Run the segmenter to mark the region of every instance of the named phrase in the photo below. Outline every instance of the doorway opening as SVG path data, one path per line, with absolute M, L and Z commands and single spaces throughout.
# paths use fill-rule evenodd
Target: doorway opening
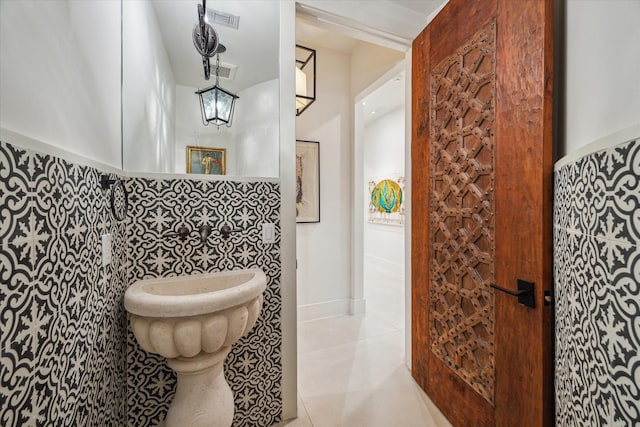
M 364 113 L 373 116 L 362 104 L 365 97 L 371 96 L 371 103 L 377 103 L 376 112 L 380 118 L 402 106 L 405 89 L 401 75 L 406 66 L 407 47 L 393 49 L 335 31 L 298 18 L 296 28 L 296 43 L 316 50 L 317 69 L 316 76 L 317 101 L 296 119 L 296 139 L 317 142 L 319 147 L 320 221 L 312 223 L 298 223 L 296 229 L 297 263 L 298 320 L 302 321 L 347 314 L 365 314 L 365 302 L 363 295 L 364 226 L 368 199 L 363 167 L 364 163 L 363 154 L 365 126 L 376 122 L 364 117 Z M 377 174 L 392 170 L 400 174 L 404 171 L 403 147 L 406 142 L 402 136 L 395 135 L 395 143 L 401 150 L 389 149 L 398 155 L 397 162 L 389 168 L 378 168 Z M 392 105 L 375 92 L 391 79 L 401 98 Z M 395 111 L 400 131 L 405 125 L 404 113 Z M 401 274 L 404 259 L 395 259 Z M 376 223 L 379 229 L 389 228 L 388 224 Z M 384 147 L 384 141 L 378 137 L 380 147 Z M 380 130 L 374 131 L 371 135 L 378 135 Z M 397 221 L 400 228 L 403 221 Z M 399 98 L 395 92 L 393 98 Z
M 400 65 L 391 70 L 391 78 L 381 77 L 382 84 L 375 88 L 353 107 L 363 110 L 360 119 L 355 122 L 355 134 L 362 134 L 362 157 L 353 160 L 362 162 L 362 179 L 365 185 L 355 198 L 365 204 L 362 247 L 363 267 L 363 293 L 367 313 L 378 317 L 399 330 L 405 329 L 405 222 L 406 191 L 405 156 L 405 73 L 403 69 L 396 74 Z M 354 222 L 358 228 L 358 218 Z
M 296 228 L 297 256 L 298 322 L 345 314 L 360 315 L 367 313 L 364 282 L 365 272 L 369 282 L 382 285 L 369 287 L 373 310 L 396 318 L 393 324 L 404 331 L 411 331 L 402 318 L 404 311 L 405 280 L 404 233 L 409 198 L 405 191 L 407 109 L 404 105 L 408 88 L 406 77 L 410 72 L 409 43 L 389 47 L 389 43 L 363 40 L 358 31 L 347 33 L 298 17 L 296 24 L 296 43 L 316 50 L 317 101 L 296 119 L 296 139 L 317 142 L 319 147 L 320 221 L 315 223 L 299 223 Z M 394 287 L 395 304 L 387 304 L 386 311 L 381 300 L 389 287 Z M 372 190 L 380 197 L 372 202 Z M 392 305 L 395 309 L 394 315 L 388 312 Z M 374 188 L 380 182 L 380 189 Z
M 317 70 L 317 94 L 315 103 L 296 119 L 296 140 L 318 141 L 320 156 L 320 222 L 296 224 L 298 316 L 298 411 L 300 418 L 308 417 L 311 422 L 328 425 L 349 425 L 361 423 L 363 414 L 362 396 L 376 400 L 376 405 L 385 410 L 371 425 L 392 425 L 400 419 L 410 420 L 407 425 L 447 425 L 445 421 L 436 422 L 439 413 L 412 380 L 408 367 L 410 347 L 410 312 L 405 301 L 410 300 L 405 254 L 409 231 L 407 227 L 408 203 L 401 213 L 399 197 L 409 202 L 409 194 L 388 193 L 385 206 L 394 196 L 399 208 L 390 212 L 371 212 L 371 182 L 379 183 L 389 179 L 406 192 L 405 179 L 411 173 L 407 167 L 410 130 L 408 99 L 410 72 L 410 40 L 392 45 L 387 38 L 379 44 L 369 33 L 364 41 L 352 29 L 345 33 L 299 16 L 296 25 L 296 43 L 316 50 Z

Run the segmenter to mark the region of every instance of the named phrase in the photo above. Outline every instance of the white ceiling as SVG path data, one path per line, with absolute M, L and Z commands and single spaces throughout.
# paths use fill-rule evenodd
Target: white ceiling
M 311 11 L 320 11 L 322 16 L 315 22 L 304 22 L 298 19 L 296 23 L 296 40 L 311 42 L 317 45 L 349 53 L 362 41 L 372 42 L 371 34 L 388 33 L 405 42 L 394 46 L 398 49 L 405 49 L 426 23 L 429 15 L 449 0 L 297 0 L 301 6 L 309 6 Z M 214 24 L 220 40 L 229 50 L 219 56 L 222 64 L 237 65 L 237 73 L 233 80 L 222 79 L 221 84 L 230 91 L 236 92 L 261 82 L 277 78 L 279 62 L 278 48 L 279 26 L 279 2 L 266 0 L 209 0 L 207 8 L 241 16 L 238 30 Z M 215 75 L 208 81 L 204 80 L 202 60 L 193 45 L 191 37 L 192 30 L 197 21 L 197 6 L 202 0 L 151 0 L 170 61 L 172 65 L 175 80 L 179 84 L 200 88 L 215 84 Z M 328 18 L 335 19 L 339 25 L 319 25 Z M 212 74 L 215 67 L 215 58 L 211 58 Z M 367 34 L 369 24 L 372 32 Z M 351 24 L 358 30 L 352 31 Z
M 363 117 L 365 124 L 377 119 L 394 110 L 401 107 L 405 104 L 405 73 L 401 72 L 400 74 L 392 78 L 362 100 L 363 108 Z
M 389 0 L 390 2 L 395 4 L 399 6 L 419 13 L 426 17 L 442 6 L 447 0 Z
M 304 45 L 305 43 L 350 54 L 356 46 L 360 43 L 360 40 L 348 36 L 340 32 L 328 30 L 311 24 L 303 20 L 296 19 L 296 42 Z
M 220 42 L 227 47 L 227 52 L 219 56 L 221 64 L 230 64 L 239 66 L 234 80 L 221 79 L 220 85 L 234 93 L 261 82 L 277 78 L 279 73 L 279 3 L 274 1 L 254 0 L 217 0 L 207 2 L 207 8 L 240 16 L 238 30 L 220 25 L 213 25 L 219 37 Z M 197 9 L 200 0 L 151 0 L 167 52 L 171 62 L 176 83 L 193 87 L 201 88 L 215 84 L 215 58 L 210 59 L 212 77 L 205 81 L 201 57 L 197 52 L 192 41 L 192 30 L 198 20 Z
M 353 33 L 361 33 L 355 36 L 365 41 L 371 41 L 371 35 L 379 39 L 378 44 L 393 48 L 408 48 L 413 40 L 422 30 L 435 14 L 448 0 L 297 0 L 297 16 L 314 24 L 340 32 Z

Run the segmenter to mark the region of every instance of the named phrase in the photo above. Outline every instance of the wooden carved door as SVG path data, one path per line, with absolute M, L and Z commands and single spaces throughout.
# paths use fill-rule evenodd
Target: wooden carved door
M 551 265 L 552 178 L 553 0 L 451 0 L 413 43 L 412 226 L 412 292 L 413 376 L 455 426 L 541 426 L 553 424 Z M 519 303 L 519 298 L 493 288 L 493 284 L 513 292 L 533 282 L 532 308 Z

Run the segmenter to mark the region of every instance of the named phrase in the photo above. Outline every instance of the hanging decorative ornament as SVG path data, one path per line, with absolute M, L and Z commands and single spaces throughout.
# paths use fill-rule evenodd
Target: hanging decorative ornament
M 194 45 L 199 54 L 205 57 L 209 58 L 213 57 L 216 53 L 219 43 L 218 35 L 212 26 L 205 21 L 206 9 L 206 0 L 203 0 L 203 4 L 198 4 L 198 21 L 193 29 L 192 36 Z

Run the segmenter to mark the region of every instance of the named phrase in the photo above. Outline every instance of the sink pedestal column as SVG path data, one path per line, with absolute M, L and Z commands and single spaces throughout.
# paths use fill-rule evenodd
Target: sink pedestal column
M 165 422 L 165 427 L 229 427 L 232 423 L 234 412 L 234 402 L 232 392 L 224 376 L 223 365 L 226 357 L 230 350 L 230 346 L 226 346 L 214 353 L 201 353 L 193 357 L 183 357 L 167 359 L 168 364 L 177 374 L 177 384 L 176 393 L 168 411 Z

